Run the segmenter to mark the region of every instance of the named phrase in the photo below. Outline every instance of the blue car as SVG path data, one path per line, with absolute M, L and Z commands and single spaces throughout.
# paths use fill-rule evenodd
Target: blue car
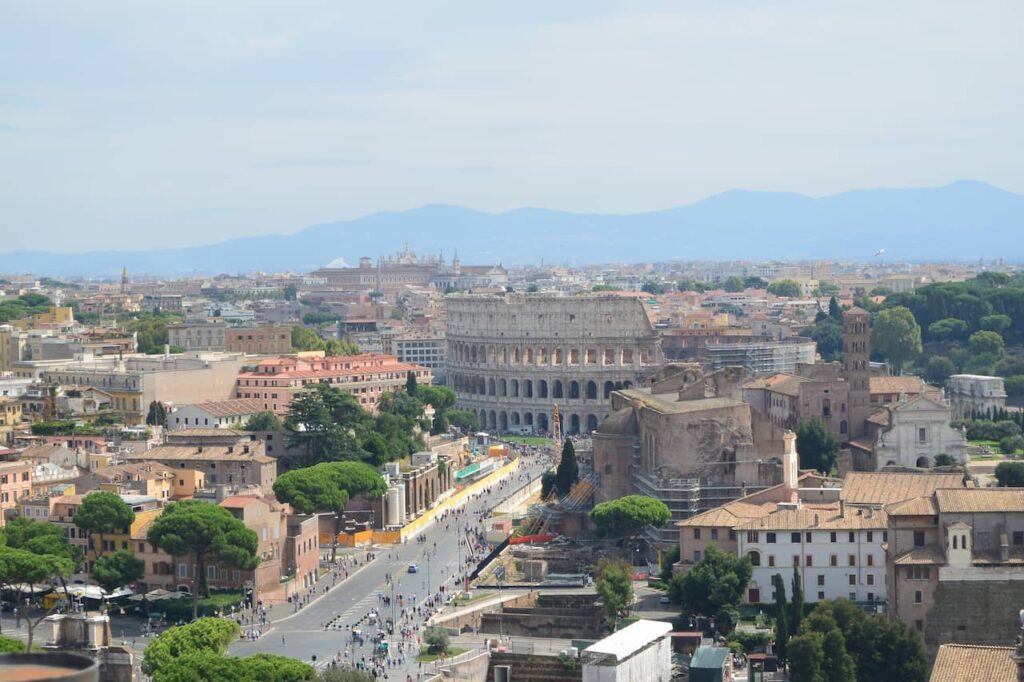
M 418 566 L 414 563 L 408 565 L 408 573 L 417 573 L 418 571 Z

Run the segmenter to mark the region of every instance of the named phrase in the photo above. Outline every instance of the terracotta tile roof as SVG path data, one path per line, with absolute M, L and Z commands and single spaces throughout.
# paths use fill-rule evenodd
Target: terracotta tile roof
M 944 552 L 940 546 L 936 545 L 928 545 L 921 547 L 916 547 L 911 550 L 900 555 L 894 559 L 894 563 L 900 565 L 944 565 L 946 561 Z
M 866 421 L 882 426 L 888 426 L 890 422 L 890 413 L 888 409 L 883 408 L 872 414 L 866 418 Z
M 967 489 L 936 490 L 936 497 L 937 505 L 940 512 L 945 513 L 996 512 L 1024 512 L 1024 488 L 973 488 Z
M 132 461 L 143 461 L 147 460 L 158 461 L 236 461 L 262 463 L 268 463 L 276 461 L 272 458 L 254 450 L 247 453 L 237 446 L 230 450 L 231 446 L 207 445 L 201 446 L 201 451 L 198 446 L 182 445 L 163 445 L 151 449 L 147 452 L 126 454 L 125 459 Z
M 227 508 L 242 508 L 260 500 L 254 496 L 229 496 L 219 503 L 219 506 Z
M 838 505 L 822 506 L 805 505 L 799 509 L 779 509 L 764 517 L 746 521 L 737 526 L 736 530 L 768 530 L 787 531 L 816 529 L 823 530 L 879 530 L 887 528 L 887 516 L 884 511 L 847 508 L 845 514 L 840 514 Z
M 843 480 L 842 499 L 848 503 L 857 504 L 890 504 L 918 497 L 929 495 L 939 488 L 963 488 L 962 475 L 958 473 L 900 472 L 849 472 Z
M 930 682 L 1017 682 L 1017 667 L 1011 656 L 1014 647 L 1005 647 L 952 644 L 940 645 L 930 678 Z
M 231 400 L 211 401 L 189 405 L 187 407 L 194 407 L 215 417 L 242 416 L 254 414 L 262 411 L 262 403 L 258 401 L 250 399 L 229 399 Z
M 915 395 L 923 391 L 925 386 L 924 382 L 919 377 L 913 376 L 873 376 L 869 378 L 869 393 L 874 394 L 897 394 L 902 393 L 910 395 Z
M 928 516 L 938 514 L 938 509 L 933 495 L 928 495 L 907 500 L 888 505 L 885 508 L 887 513 L 891 516 Z
M 751 519 L 760 518 L 769 514 L 776 509 L 776 505 L 772 503 L 760 504 L 750 504 L 738 501 L 734 501 L 717 508 L 707 511 L 685 520 L 675 523 L 680 527 L 732 527 Z

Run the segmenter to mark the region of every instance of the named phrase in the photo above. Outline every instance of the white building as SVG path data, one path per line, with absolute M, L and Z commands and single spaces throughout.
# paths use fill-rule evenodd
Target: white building
M 816 505 L 797 503 L 780 503 L 776 511 L 762 518 L 752 519 L 736 527 L 739 556 L 749 556 L 753 565 L 753 576 L 747 592 L 747 601 L 751 603 L 766 602 L 774 599 L 771 577 L 781 573 L 789 599 L 794 566 L 799 571 L 806 602 L 843 598 L 865 602 L 884 602 L 886 597 L 884 544 L 887 540 L 887 515 L 880 509 L 856 507 L 840 503 Z
M 413 335 L 396 338 L 394 342 L 395 353 L 400 363 L 417 364 L 431 369 L 435 381 L 444 381 L 446 342 L 443 334 L 428 336 Z
M 167 418 L 167 428 L 173 430 L 195 428 L 240 429 L 244 427 L 251 417 L 263 411 L 262 405 L 259 401 L 251 399 L 230 399 L 183 405 L 175 409 Z
M 965 374 L 957 374 L 949 377 L 946 386 L 946 394 L 951 406 L 954 419 L 970 418 L 973 413 L 985 414 L 995 410 L 1005 408 L 1007 395 L 1002 377 Z
M 168 341 L 171 346 L 176 346 L 188 350 L 223 351 L 226 347 L 226 324 L 222 322 L 190 322 L 168 325 Z
M 672 665 L 670 633 L 673 627 L 669 623 L 647 620 L 640 620 L 585 648 L 581 655 L 583 682 L 669 682 L 672 678 Z
M 874 440 L 873 446 L 876 470 L 888 466 L 927 468 L 934 466 L 935 457 L 940 454 L 950 455 L 958 462 L 966 462 L 967 439 L 965 433 L 950 426 L 950 406 L 923 393 L 894 404 L 887 405 L 867 418 L 868 428 Z

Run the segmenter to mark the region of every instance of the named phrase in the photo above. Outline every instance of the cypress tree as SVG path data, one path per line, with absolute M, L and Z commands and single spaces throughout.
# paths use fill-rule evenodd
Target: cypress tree
M 792 598 L 790 618 L 791 631 L 794 633 L 798 632 L 803 618 L 804 606 L 804 599 L 802 590 L 800 574 L 797 567 L 795 565 L 793 569 L 792 588 Z
M 555 487 L 560 495 L 566 495 L 570 492 L 572 485 L 579 480 L 579 469 L 573 445 L 571 440 L 566 439 L 563 447 L 560 461 L 556 471 Z
M 772 578 L 772 581 L 775 592 L 776 619 L 775 626 L 775 651 L 776 655 L 781 662 L 785 663 L 786 659 L 787 646 L 789 638 L 789 632 L 786 596 L 784 582 L 781 574 L 776 573 Z

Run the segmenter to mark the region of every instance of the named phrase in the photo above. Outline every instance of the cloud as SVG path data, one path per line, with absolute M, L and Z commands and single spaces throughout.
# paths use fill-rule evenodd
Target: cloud
M 337 158 L 297 158 L 295 159 L 283 159 L 259 162 L 252 164 L 254 168 L 268 169 L 317 168 L 343 168 L 363 166 L 368 165 L 368 161 L 359 159 Z

